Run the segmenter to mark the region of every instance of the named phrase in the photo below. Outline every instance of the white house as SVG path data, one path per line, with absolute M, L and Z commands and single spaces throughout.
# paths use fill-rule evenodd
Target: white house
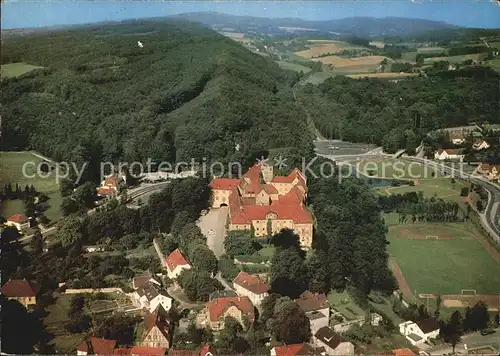
M 348 342 L 335 332 L 329 327 L 323 327 L 314 334 L 313 339 L 314 344 L 318 347 L 324 347 L 325 351 L 327 355 L 354 355 L 354 345 L 350 342 Z
M 245 272 L 240 272 L 233 281 L 233 286 L 236 292 L 240 296 L 247 296 L 251 301 L 253 305 L 258 307 L 262 301 L 268 294 L 270 287 L 267 283 L 263 282 L 259 277 L 251 275 Z
M 161 305 L 165 311 L 169 311 L 172 305 L 173 299 L 168 295 L 166 291 L 154 283 L 151 283 L 146 286 L 138 288 L 132 295 L 132 302 L 136 307 L 145 309 L 152 313 L 156 310 L 159 305 Z
M 25 216 L 21 214 L 15 214 L 7 219 L 6 224 L 8 226 L 16 227 L 20 233 L 22 230 L 28 228 L 29 226 L 29 219 Z
M 187 269 L 191 269 L 191 266 L 179 249 L 175 249 L 165 260 L 165 265 L 167 269 L 167 274 L 169 279 L 174 279 L 178 277 L 182 271 Z
M 378 326 L 383 319 L 382 316 L 376 313 L 371 313 L 370 316 L 370 321 L 372 326 Z
M 487 163 L 483 163 L 477 168 L 477 173 L 489 180 L 496 181 L 500 181 L 500 165 L 491 165 Z
M 466 142 L 466 137 L 464 133 L 462 132 L 452 132 L 451 135 L 451 140 L 454 145 L 460 145 Z
M 475 150 L 481 150 L 489 148 L 491 146 L 486 141 L 479 139 L 478 139 L 474 141 L 472 148 Z
M 463 151 L 459 149 L 439 149 L 439 150 L 435 152 L 434 158 L 438 160 L 456 160 L 463 161 L 465 155 L 462 153 Z
M 311 333 L 314 335 L 316 331 L 317 331 L 323 327 L 328 326 L 329 322 L 330 312 L 330 307 L 327 299 L 325 294 L 313 293 L 309 291 L 305 291 L 295 301 L 304 312 L 308 318 L 310 322 Z
M 407 321 L 399 324 L 399 329 L 401 334 L 406 337 L 411 344 L 415 346 L 426 342 L 430 339 L 434 339 L 438 337 L 440 329 L 439 325 L 435 319 L 429 318 L 430 319 L 425 319 L 416 323 L 412 321 Z
M 96 252 L 100 252 L 104 251 L 104 247 L 95 245 L 85 245 L 87 246 L 83 246 L 83 250 L 84 250 L 88 253 Z

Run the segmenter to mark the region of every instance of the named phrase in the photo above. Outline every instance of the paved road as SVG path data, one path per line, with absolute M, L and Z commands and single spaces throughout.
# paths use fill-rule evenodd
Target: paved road
M 200 217 L 198 224 L 202 232 L 207 238 L 207 243 L 208 247 L 212 250 L 217 258 L 224 254 L 224 241 L 226 234 L 226 224 L 228 213 L 228 207 L 222 207 L 220 208 L 215 208 L 211 209 L 206 215 Z
M 472 349 L 487 346 L 493 346 L 498 352 L 500 349 L 500 329 L 497 329 L 496 333 L 489 335 L 483 336 L 478 332 L 464 336 L 462 337 L 462 341 L 456 345 L 455 352 L 458 354 L 467 354 L 467 351 L 465 349 L 464 344 L 466 344 L 468 349 Z M 453 350 L 450 345 L 443 345 L 436 347 L 425 350 L 432 355 L 438 355 L 451 354 Z

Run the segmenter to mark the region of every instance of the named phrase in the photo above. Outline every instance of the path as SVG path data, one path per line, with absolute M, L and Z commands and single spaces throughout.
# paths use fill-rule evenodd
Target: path
M 47 161 L 51 163 L 56 163 L 55 161 L 34 151 L 30 151 L 33 155 L 43 160 Z
M 416 300 L 415 296 L 413 295 L 409 286 L 398 264 L 394 258 L 390 257 L 389 258 L 389 266 L 393 273 L 398 283 L 399 288 L 401 291 L 405 300 L 409 302 L 412 302 Z

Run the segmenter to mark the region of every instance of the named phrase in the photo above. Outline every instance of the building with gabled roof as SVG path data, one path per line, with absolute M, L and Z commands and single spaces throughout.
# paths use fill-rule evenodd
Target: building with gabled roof
M 94 337 L 92 336 L 87 339 L 80 344 L 77 348 L 77 356 L 94 355 L 99 355 L 108 356 L 114 354 L 114 349 L 116 345 L 117 341 Z
M 103 197 L 115 197 L 118 193 L 120 184 L 125 181 L 125 176 L 121 176 L 117 173 L 113 173 L 105 178 L 101 183 L 101 184 L 97 189 L 97 195 Z
M 12 216 L 7 219 L 6 224 L 8 226 L 16 227 L 19 232 L 21 232 L 25 229 L 29 227 L 29 218 L 22 214 L 19 213 Z
M 168 295 L 167 291 L 160 286 L 151 282 L 146 285 L 135 290 L 132 296 L 132 303 L 138 308 L 142 308 L 152 313 L 160 306 L 165 310 L 168 311 L 172 306 L 173 299 Z
M 16 300 L 24 306 L 26 307 L 36 305 L 36 298 L 38 294 L 40 289 L 40 285 L 35 281 L 29 281 L 25 279 L 20 280 L 16 280 L 10 279 L 1 287 L 1 293 L 9 299 Z
M 330 307 L 326 295 L 321 293 L 313 293 L 309 291 L 304 291 L 295 302 L 304 312 L 309 319 L 311 331 L 313 335 L 321 328 L 329 325 Z
M 313 339 L 316 346 L 320 347 L 324 347 L 327 355 L 354 355 L 354 345 L 350 342 L 348 342 L 333 330 L 329 327 L 322 327 L 314 334 Z
M 170 346 L 171 338 L 171 323 L 169 319 L 165 310 L 159 305 L 152 313 L 145 316 L 143 324 L 144 324 L 144 329 L 140 346 L 153 347 L 166 348 L 167 350 Z
M 488 142 L 484 140 L 480 139 L 475 139 L 472 146 L 473 149 L 478 151 L 481 150 L 489 148 L 490 146 Z
M 257 237 L 267 236 L 269 232 L 275 234 L 285 228 L 292 229 L 299 235 L 301 244 L 304 248 L 308 248 L 312 245 L 313 225 L 313 216 L 307 209 L 305 205 L 307 194 L 306 176 L 299 170 L 295 169 L 287 176 L 274 176 L 273 167 L 264 163 L 258 163 L 250 168 L 240 179 L 220 178 L 213 179 L 210 185 L 212 189 L 212 207 L 216 208 L 227 205 L 229 209 L 229 230 L 238 230 L 253 229 Z
M 193 268 L 178 248 L 168 255 L 168 256 L 165 260 L 165 267 L 167 268 L 167 272 L 168 278 L 173 279 L 177 278 L 183 270 L 189 269 Z
M 206 304 L 205 313 L 206 316 L 205 325 L 216 331 L 224 329 L 224 319 L 228 316 L 232 317 L 243 325 L 243 319 L 246 317 L 251 324 L 255 318 L 254 307 L 249 298 L 245 296 L 242 297 L 222 297 L 213 299 Z
M 233 281 L 233 286 L 235 290 L 239 296 L 245 296 L 249 298 L 253 304 L 257 307 L 261 304 L 262 300 L 267 296 L 270 289 L 270 285 L 262 281 L 259 277 L 252 275 L 248 274 L 247 272 L 241 271 L 235 278 Z
M 314 349 L 313 347 L 308 344 L 304 343 L 294 344 L 280 346 L 276 346 L 271 349 L 271 356 L 293 356 L 314 355 L 319 355 Z
M 436 319 L 432 318 L 428 318 L 417 322 L 407 321 L 399 324 L 399 329 L 401 334 L 413 345 L 418 345 L 426 342 L 430 339 L 434 339 L 438 337 L 440 329 L 439 325 Z
M 463 161 L 463 160 L 465 156 L 462 149 L 438 149 L 435 153 L 434 158 L 438 160 L 456 160 Z

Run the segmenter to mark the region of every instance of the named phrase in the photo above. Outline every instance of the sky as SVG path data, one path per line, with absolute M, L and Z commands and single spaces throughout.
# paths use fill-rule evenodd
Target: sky
M 4 0 L 1 5 L 1 28 L 5 29 L 78 24 L 105 21 L 164 16 L 182 13 L 202 11 L 213 11 L 230 14 L 273 18 L 292 17 L 310 20 L 328 20 L 355 16 L 386 17 L 390 16 L 427 19 L 446 22 L 452 24 L 467 27 L 500 28 L 500 0 L 473 0 L 362 0 L 340 1 L 220 1 L 98 1 L 78 0 L 74 1 L 52 0 Z

